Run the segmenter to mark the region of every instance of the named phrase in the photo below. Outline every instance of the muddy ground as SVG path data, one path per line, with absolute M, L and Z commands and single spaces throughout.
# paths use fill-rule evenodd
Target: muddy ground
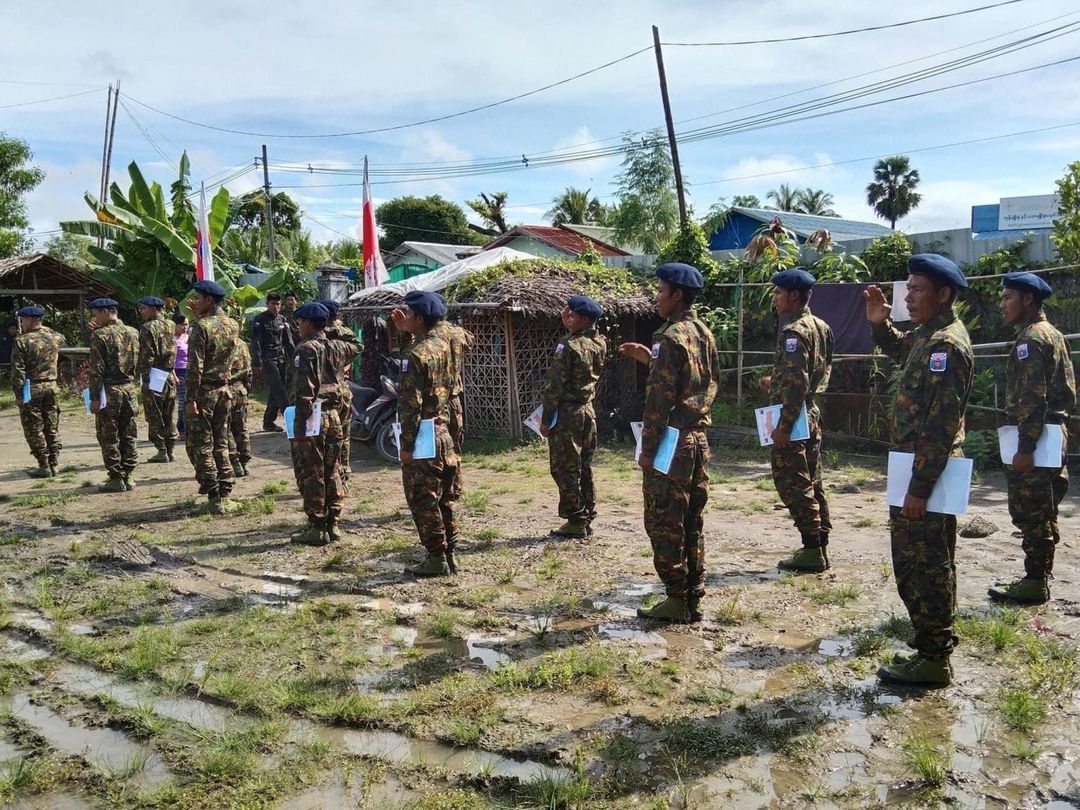
M 1052 605 L 998 610 L 984 597 L 988 583 L 1020 572 L 1019 543 L 1008 524 L 1002 478 L 988 474 L 973 493 L 974 512 L 1000 527 L 989 537 L 959 542 L 960 634 L 955 686 L 935 693 L 879 688 L 873 672 L 905 639 L 909 629 L 890 574 L 881 459 L 827 454 L 833 520 L 832 569 L 824 575 L 781 577 L 774 566 L 798 541 L 776 499 L 761 450 L 717 446 L 706 522 L 709 581 L 704 625 L 668 628 L 637 620 L 633 610 L 659 593 L 641 520 L 640 479 L 628 445 L 603 449 L 597 469 L 601 513 L 590 542 L 552 540 L 556 499 L 543 448 L 473 450 L 465 456 L 464 537 L 457 577 L 434 582 L 408 580 L 400 570 L 420 554 L 396 471 L 356 444 L 342 543 L 323 549 L 290 547 L 287 538 L 303 521 L 284 438 L 257 432 L 251 474 L 236 487 L 244 512 L 223 519 L 207 516 L 187 462 L 139 466 L 137 491 L 116 495 L 95 491 L 104 477 L 90 419 L 74 401 L 64 406 L 62 477 L 41 483 L 25 477 L 28 456 L 9 396 L 0 412 L 0 806 L 35 808 L 127 807 L 432 808 L 530 807 L 703 808 L 922 806 L 1066 808 L 1080 805 L 1077 641 L 1080 634 L 1076 495 L 1066 500 Z

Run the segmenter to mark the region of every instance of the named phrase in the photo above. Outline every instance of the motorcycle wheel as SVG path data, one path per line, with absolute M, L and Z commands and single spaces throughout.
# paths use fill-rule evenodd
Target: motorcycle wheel
M 378 430 L 375 441 L 376 447 L 380 455 L 387 461 L 395 464 L 399 464 L 399 459 L 397 449 L 393 439 L 393 421 L 387 421 Z

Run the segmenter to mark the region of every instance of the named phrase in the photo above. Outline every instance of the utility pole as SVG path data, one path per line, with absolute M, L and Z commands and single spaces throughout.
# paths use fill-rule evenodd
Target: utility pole
M 274 244 L 274 234 L 272 216 L 272 209 L 271 188 L 269 178 L 268 169 L 267 148 L 265 144 L 262 147 L 262 160 L 264 179 L 264 191 L 266 202 L 266 208 L 265 215 L 267 226 L 267 236 L 268 252 L 271 268 L 276 260 L 276 256 Z
M 672 116 L 658 27 L 654 25 L 652 29 L 662 99 L 675 180 L 680 216 L 680 225 L 685 225 L 687 218 L 685 195 Z
M 108 86 L 107 101 L 103 139 L 103 145 L 101 165 L 101 170 L 99 180 L 99 190 L 98 199 L 100 203 L 104 200 L 106 185 L 105 177 L 106 171 L 106 163 L 108 151 L 111 110 L 113 102 L 113 86 L 111 81 Z M 97 239 L 97 245 L 100 249 L 104 248 L 104 237 L 99 236 Z
M 113 102 L 109 127 L 106 157 L 105 162 L 103 182 L 103 191 L 101 199 L 102 203 L 108 203 L 111 161 L 115 132 L 116 120 L 117 112 L 120 100 L 120 83 L 118 79 L 113 96 Z

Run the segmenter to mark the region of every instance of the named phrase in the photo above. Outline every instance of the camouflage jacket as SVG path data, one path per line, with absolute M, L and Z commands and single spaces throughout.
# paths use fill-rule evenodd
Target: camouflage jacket
M 170 372 L 175 367 L 176 343 L 173 323 L 159 315 L 153 319 L 143 322 L 139 329 L 139 352 L 137 366 L 137 375 L 144 385 L 149 382 L 149 371 L 151 367 Z M 166 387 L 173 385 L 171 378 Z
M 543 391 L 543 423 L 548 424 L 561 404 L 580 406 L 589 405 L 593 400 L 607 353 L 606 338 L 598 333 L 594 327 L 581 332 L 565 335 L 556 345 L 554 355 Z
M 296 410 L 294 436 L 303 436 L 303 424 L 309 416 L 311 404 L 315 399 L 323 400 L 327 406 L 336 406 L 340 396 L 341 386 L 340 369 L 351 362 L 359 354 L 360 346 L 354 335 L 352 341 L 342 340 L 330 337 L 324 331 L 301 342 L 296 350 L 293 362 L 294 369 L 291 394 Z
M 251 354 L 245 342 L 239 341 L 235 345 L 232 364 L 229 375 L 229 382 L 233 389 L 246 396 L 252 388 L 252 378 L 253 374 Z
M 355 344 L 355 351 L 348 359 L 344 361 L 339 374 L 342 395 L 347 398 L 351 395 L 351 391 L 347 386 L 352 377 L 351 371 L 353 359 L 363 351 L 363 346 L 352 329 L 339 320 L 327 324 L 323 334 L 328 340 L 341 341 L 350 345 Z
M 401 426 L 401 446 L 408 449 L 414 446 L 420 421 L 424 419 L 434 419 L 437 427 L 441 425 L 444 431 L 448 422 L 448 405 L 454 381 L 451 369 L 451 348 L 446 339 L 433 329 L 415 342 L 407 352 L 402 362 L 402 371 L 398 387 L 398 415 Z
M 690 311 L 680 317 L 669 319 L 653 336 L 650 369 L 646 384 L 646 397 L 643 418 L 642 455 L 650 458 L 654 456 L 662 433 L 668 425 L 684 432 L 711 425 L 710 409 L 718 390 L 719 361 L 714 338 L 708 328 Z
M 463 365 L 465 353 L 473 348 L 475 344 L 475 338 L 472 333 L 455 324 L 442 320 L 436 326 L 434 330 L 449 344 L 451 352 L 451 373 L 453 377 L 454 385 L 450 396 L 459 396 L 464 392 L 463 379 Z
M 1065 424 L 1075 407 L 1077 394 L 1074 368 L 1071 359 L 1069 346 L 1059 331 L 1048 322 L 1044 314 L 1040 313 L 1036 320 L 1020 329 L 1008 358 L 1006 373 L 1006 422 L 1019 427 L 1019 441 L 1018 452 L 1027 454 L 1033 452 L 1046 423 Z
M 871 327 L 874 340 L 887 355 L 904 366 L 897 384 L 892 417 L 892 442 L 898 449 L 916 454 L 908 493 L 914 497 L 927 499 L 951 455 L 958 455 L 964 439 L 964 417 L 973 377 L 973 353 L 968 332 L 953 310 L 949 309 L 930 322 L 905 333 L 899 332 L 890 321 Z
M 782 403 L 782 408 L 778 427 L 789 434 L 804 402 L 810 408 L 814 396 L 825 391 L 830 378 L 833 349 L 833 334 L 827 323 L 812 314 L 809 307 L 804 307 L 781 332 L 776 352 L 769 390 L 770 404 Z
M 196 320 L 191 326 L 188 344 L 188 366 L 186 372 L 186 389 L 188 399 L 194 398 L 203 390 L 222 388 L 228 384 L 234 360 L 235 347 L 240 341 L 238 324 L 221 311 Z
M 292 355 L 295 348 L 294 334 L 288 320 L 280 311 L 276 316 L 267 310 L 255 317 L 252 322 L 251 356 L 258 363 L 281 361 Z
M 32 385 L 56 382 L 57 376 L 58 350 L 67 345 L 62 335 L 46 327 L 41 327 L 33 331 L 18 335 L 12 344 L 10 379 L 16 402 L 21 403 L 22 391 L 25 380 L 29 380 Z
M 135 377 L 139 350 L 139 334 L 135 329 L 118 321 L 93 330 L 90 341 L 90 351 L 89 370 L 87 377 L 89 391 L 97 393 L 102 386 L 130 384 Z

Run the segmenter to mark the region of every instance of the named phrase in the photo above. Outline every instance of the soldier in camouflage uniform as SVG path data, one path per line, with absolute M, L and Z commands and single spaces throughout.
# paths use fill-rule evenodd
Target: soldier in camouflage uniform
M 606 338 L 598 333 L 595 324 L 603 313 L 602 308 L 589 296 L 573 295 L 561 312 L 562 321 L 568 332 L 556 345 L 542 399 L 541 434 L 548 438 L 550 472 L 559 490 L 559 515 L 566 523 L 550 532 L 559 537 L 584 538 L 591 534 L 591 524 L 596 515 L 596 500 L 591 466 L 597 443 L 596 418 L 592 403 L 607 354 Z M 557 421 L 550 427 L 553 418 Z
M 136 374 L 139 350 L 139 332 L 118 320 L 116 300 L 100 297 L 88 303 L 88 307 L 93 311 L 94 329 L 91 335 L 89 367 L 87 378 L 92 410 L 96 415 L 96 433 L 109 479 L 100 489 L 107 492 L 123 492 L 136 488 L 131 476 L 137 464 L 137 426 L 138 404 L 133 384 Z M 105 396 L 105 406 L 101 407 L 102 390 Z
M 1008 273 L 1003 280 L 1001 312 L 1005 320 L 1019 330 L 1008 358 L 1006 373 L 1006 422 L 1019 428 L 1018 451 L 1006 468 L 1010 517 L 1022 536 L 1025 576 L 1013 582 L 1000 582 L 988 590 L 991 598 L 1037 604 L 1049 601 L 1055 548 L 1060 539 L 1057 521 L 1059 505 L 1070 487 L 1066 463 L 1067 432 L 1062 447 L 1062 464 L 1056 468 L 1034 467 L 1034 450 L 1047 424 L 1060 425 L 1064 434 L 1076 403 L 1076 380 L 1068 344 L 1058 330 L 1050 324 L 1042 310 L 1042 303 L 1052 292 L 1049 284 L 1035 273 Z
M 148 426 L 148 437 L 158 451 L 148 462 L 161 463 L 174 461 L 174 448 L 178 435 L 176 424 L 176 408 L 177 398 L 175 374 L 173 370 L 176 354 L 176 344 L 174 324 L 163 317 L 162 312 L 165 303 L 160 297 L 146 296 L 139 301 L 138 310 L 143 322 L 139 329 L 139 354 L 137 366 L 137 374 L 141 384 L 143 404 Z M 149 386 L 150 368 L 168 372 L 168 377 L 162 392 L 152 392 Z
M 338 411 L 343 436 L 341 444 L 341 473 L 347 490 L 351 472 L 350 460 L 351 456 L 351 427 L 353 415 L 352 411 L 353 395 L 349 383 L 352 378 L 352 357 L 340 368 Z M 339 305 L 336 301 L 324 300 L 319 302 L 328 312 L 329 318 L 324 331 L 327 338 L 333 340 L 342 340 L 351 344 L 356 343 L 359 347 L 359 351 L 363 351 L 363 344 L 359 342 L 354 332 L 338 318 Z
M 307 528 L 292 536 L 291 541 L 308 545 L 321 545 L 341 539 L 339 519 L 345 495 L 341 464 L 341 449 L 344 436 L 340 420 L 341 369 L 357 357 L 362 347 L 353 333 L 332 338 L 325 331 L 330 312 L 320 303 L 308 303 L 295 310 L 301 341 L 295 353 L 292 398 L 296 409 L 293 429 L 292 452 L 294 470 L 308 520 Z M 306 424 L 315 401 L 320 401 L 321 424 L 318 436 L 306 437 Z
M 434 331 L 450 345 L 451 355 L 451 371 L 454 381 L 454 386 L 451 393 L 448 416 L 448 426 L 456 455 L 461 456 L 465 432 L 463 395 L 464 391 L 463 380 L 463 366 L 465 353 L 473 348 L 475 339 L 471 332 L 444 319 L 437 324 Z M 461 475 L 461 466 L 459 463 L 453 486 L 456 495 L 460 497 L 463 487 Z
M 779 569 L 806 572 L 821 572 L 829 567 L 827 548 L 831 525 L 820 465 L 821 439 L 820 415 L 814 397 L 827 389 L 831 368 L 833 338 L 831 327 L 811 313 L 808 306 L 815 277 L 803 269 L 797 268 L 775 274 L 770 281 L 775 285 L 773 304 L 778 314 L 792 316 L 780 335 L 772 375 L 761 378 L 760 385 L 769 394 L 769 404 L 782 404 L 779 423 L 772 434 L 773 442 L 771 453 L 772 474 L 778 494 L 789 512 L 802 539 L 802 547 L 789 558 L 779 562 Z M 810 439 L 793 442 L 790 437 L 796 419 L 805 405 Z
M 638 616 L 674 622 L 701 621 L 700 601 L 704 593 L 705 570 L 704 565 L 703 514 L 708 498 L 708 474 L 709 448 L 704 428 L 711 424 L 710 409 L 718 390 L 719 362 L 714 336 L 695 314 L 691 306 L 704 285 L 701 273 L 694 267 L 676 262 L 658 267 L 659 288 L 656 301 L 658 314 L 667 320 L 654 335 L 651 349 L 639 343 L 623 343 L 619 352 L 649 365 L 639 465 L 643 470 L 644 523 L 652 545 L 655 568 L 666 589 L 667 599 L 650 609 L 638 609 Z M 653 469 L 654 457 L 668 426 L 678 430 L 676 450 L 667 476 Z
M 458 497 L 454 485 L 459 461 L 448 428 L 449 401 L 454 382 L 451 367 L 451 346 L 433 329 L 447 312 L 441 295 L 413 290 L 405 296 L 406 309 L 394 310 L 391 315 L 396 328 L 415 336 L 416 340 L 403 359 L 398 391 L 398 414 L 401 426 L 400 453 L 404 491 L 422 543 L 428 554 L 421 564 L 406 569 L 407 573 L 422 577 L 447 575 L 456 572 L 455 548 L 457 529 L 454 508 Z M 422 420 L 434 420 L 435 458 L 414 460 L 413 451 Z
M 247 466 L 251 458 L 251 443 L 247 427 L 248 399 L 252 384 L 253 371 L 250 352 L 246 343 L 239 341 L 235 347 L 233 363 L 229 376 L 229 382 L 232 397 L 230 410 L 228 443 L 230 463 L 235 477 L 246 477 L 248 473 Z
M 229 458 L 228 440 L 232 393 L 229 382 L 236 344 L 240 341 L 238 325 L 221 310 L 226 292 L 222 286 L 213 281 L 203 280 L 193 284 L 194 296 L 191 301 L 191 308 L 197 319 L 191 327 L 188 345 L 188 365 L 186 375 L 186 449 L 200 487 L 199 492 L 208 496 L 210 513 L 225 514 L 234 507 L 229 497 L 236 482 Z
M 15 338 L 12 345 L 10 378 L 25 438 L 39 467 L 28 472 L 31 477 L 44 478 L 56 475 L 59 455 L 62 448 L 59 433 L 60 411 L 56 384 L 58 351 L 67 344 L 61 335 L 42 325 L 43 310 L 36 306 L 26 306 L 17 311 L 23 333 Z M 24 384 L 30 382 L 30 399 L 24 402 Z
M 956 516 L 927 512 L 927 501 L 950 456 L 960 456 L 964 433 L 964 416 L 973 377 L 973 353 L 968 332 L 952 307 L 958 290 L 968 286 L 966 278 L 951 260 L 935 254 L 916 254 L 910 260 L 906 304 L 917 329 L 901 334 L 888 319 L 891 308 L 876 285 L 865 290 L 867 316 L 875 341 L 887 355 L 903 365 L 893 405 L 892 441 L 896 450 L 915 454 L 911 480 L 902 507 L 889 507 L 893 569 L 898 591 L 906 606 L 915 631 L 912 645 L 916 652 L 878 670 L 882 681 L 936 687 L 948 685 L 953 677 L 950 656 L 956 642 L 953 627 L 956 599 Z

